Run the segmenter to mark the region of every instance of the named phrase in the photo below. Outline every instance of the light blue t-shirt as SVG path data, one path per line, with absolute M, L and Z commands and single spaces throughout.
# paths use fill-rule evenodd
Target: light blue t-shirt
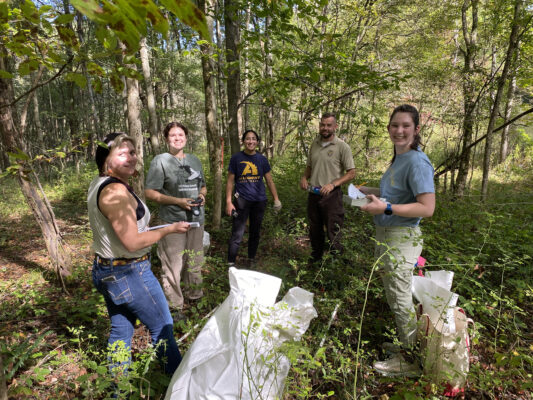
M 382 177 L 380 184 L 380 196 L 386 199 L 390 204 L 406 204 L 416 202 L 416 196 L 425 193 L 435 193 L 433 178 L 434 170 L 429 158 L 421 151 L 411 150 L 406 153 L 397 155 L 393 163 L 388 169 Z M 382 214 L 374 216 L 375 225 L 383 227 L 396 226 L 416 227 L 420 223 L 421 217 L 405 217 L 394 215 L 389 215 Z

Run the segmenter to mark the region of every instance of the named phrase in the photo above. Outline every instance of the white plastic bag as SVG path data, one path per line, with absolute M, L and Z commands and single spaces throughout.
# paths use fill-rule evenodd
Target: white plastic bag
M 210 234 L 206 231 L 204 229 L 203 238 L 203 250 L 205 254 L 208 250 L 210 246 Z
M 424 313 L 428 314 L 432 322 L 438 326 L 440 332 L 455 332 L 455 326 L 454 309 L 457 303 L 458 295 L 450 291 L 453 278 L 453 272 L 445 271 L 435 271 L 427 273 L 428 277 L 422 276 L 413 276 L 412 281 L 412 292 L 414 296 L 423 307 Z
M 430 378 L 433 383 L 444 386 L 444 396 L 454 396 L 463 392 L 469 369 L 470 339 L 468 331 L 468 324 L 473 324 L 472 320 L 467 318 L 463 310 L 456 306 L 453 311 L 454 325 L 456 329 L 454 332 L 442 332 L 442 325 L 433 323 L 431 317 L 427 314 L 422 314 L 419 318 L 418 332 L 421 342 L 421 357 L 424 368 L 424 374 Z
M 165 399 L 170 400 L 191 400 L 278 399 L 282 397 L 284 382 L 290 367 L 288 359 L 276 350 L 285 340 L 298 340 L 308 328 L 311 320 L 317 316 L 313 303 L 313 294 L 297 287 L 290 289 L 281 302 L 274 304 L 281 282 L 279 278 L 253 271 L 229 268 L 230 294 L 206 324 L 184 357 L 182 362 L 172 378 Z

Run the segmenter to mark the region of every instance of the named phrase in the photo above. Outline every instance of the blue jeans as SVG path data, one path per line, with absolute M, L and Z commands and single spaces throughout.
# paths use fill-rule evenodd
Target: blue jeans
M 103 265 L 94 261 L 92 274 L 94 286 L 104 296 L 111 322 L 111 329 L 108 341 L 109 347 L 118 341 L 123 341 L 126 348 L 131 350 L 131 340 L 133 335 L 135 322 L 138 318 L 149 330 L 153 344 L 158 345 L 157 352 L 158 359 L 163 361 L 164 370 L 168 374 L 173 374 L 181 361 L 181 356 L 173 334 L 173 322 L 165 296 L 158 281 L 152 273 L 150 259 L 125 265 L 117 266 Z
M 261 226 L 266 207 L 267 201 L 249 201 L 239 196 L 234 203 L 238 216 L 233 218 L 232 228 L 232 232 L 228 248 L 228 262 L 235 262 L 244 233 L 246 226 L 246 221 L 249 220 L 248 258 L 253 259 L 255 258 L 259 244 Z

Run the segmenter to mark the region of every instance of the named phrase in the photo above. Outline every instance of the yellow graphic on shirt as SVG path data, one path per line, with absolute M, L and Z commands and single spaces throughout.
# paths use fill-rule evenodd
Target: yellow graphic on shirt
M 258 171 L 256 166 L 251 162 L 247 161 L 242 161 L 241 164 L 245 164 L 246 166 L 243 171 L 241 176 L 248 175 L 258 175 Z
M 256 182 L 260 179 L 258 172 L 257 166 L 251 162 L 247 161 L 241 161 L 240 163 L 245 165 L 244 169 L 241 175 L 239 180 L 241 181 Z

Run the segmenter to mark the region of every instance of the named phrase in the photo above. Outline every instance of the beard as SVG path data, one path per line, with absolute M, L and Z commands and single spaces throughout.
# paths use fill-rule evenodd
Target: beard
M 329 139 L 332 135 L 333 137 L 333 133 L 325 133 L 325 134 L 321 132 L 320 133 L 321 137 L 324 139 Z

